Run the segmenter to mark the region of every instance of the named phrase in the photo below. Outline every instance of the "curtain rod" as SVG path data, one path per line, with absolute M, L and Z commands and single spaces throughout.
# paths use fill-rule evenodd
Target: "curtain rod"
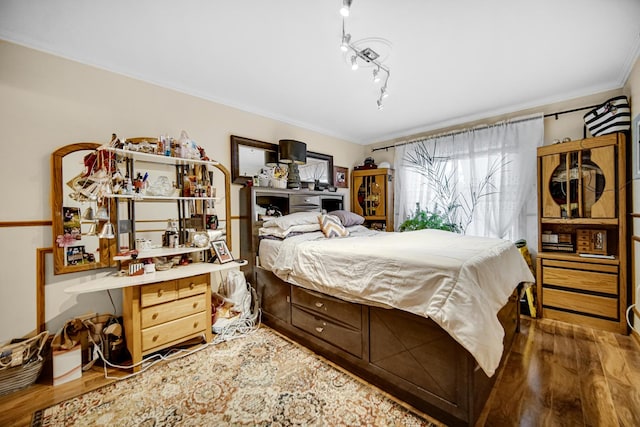
M 388 150 L 389 148 L 393 148 L 413 143 L 437 138 L 437 137 L 450 136 L 461 134 L 470 130 L 482 130 L 501 125 L 503 123 L 501 122 L 489 125 L 485 125 L 470 129 L 462 129 L 436 135 L 418 138 L 404 142 L 382 147 L 373 148 L 372 152 L 383 150 Z M 600 104 L 551 113 L 543 115 L 543 118 L 554 117 L 557 121 L 559 115 L 561 115 L 594 108 L 599 106 Z M 522 119 L 510 121 L 510 123 L 518 123 L 535 119 L 531 117 Z

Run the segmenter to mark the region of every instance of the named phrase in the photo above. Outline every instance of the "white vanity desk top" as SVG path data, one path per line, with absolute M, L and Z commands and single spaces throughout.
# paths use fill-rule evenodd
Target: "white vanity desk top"
M 115 272 L 112 274 L 89 281 L 71 286 L 65 289 L 64 292 L 70 294 L 80 294 L 106 290 L 117 289 L 133 286 L 138 286 L 150 283 L 173 280 L 201 274 L 220 272 L 243 266 L 248 263 L 242 259 L 242 262 L 231 261 L 223 264 L 209 263 L 195 263 L 184 266 L 175 267 L 168 270 L 142 274 L 137 276 L 117 276 Z

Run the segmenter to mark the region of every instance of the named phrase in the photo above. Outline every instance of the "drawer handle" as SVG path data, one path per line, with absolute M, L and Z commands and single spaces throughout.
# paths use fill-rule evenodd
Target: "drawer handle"
M 154 337 L 153 335 L 152 341 L 156 342 L 159 338 L 159 335 L 155 335 Z
M 324 329 L 323 327 L 316 327 L 315 329 L 318 333 L 322 333 Z
M 324 304 L 320 302 L 316 302 L 315 305 L 318 308 L 320 308 L 324 306 Z
M 189 286 L 189 287 L 192 291 L 195 287 L 195 283 L 190 283 Z
M 152 316 L 152 319 L 155 320 L 157 319 L 159 314 L 158 313 L 154 313 Z
M 157 293 L 158 297 L 161 297 L 163 295 L 163 291 L 161 288 Z
M 192 306 L 194 309 L 198 307 L 198 302 L 194 302 Z
M 194 321 L 193 327 L 194 329 L 198 327 L 199 323 L 197 320 L 195 323 Z

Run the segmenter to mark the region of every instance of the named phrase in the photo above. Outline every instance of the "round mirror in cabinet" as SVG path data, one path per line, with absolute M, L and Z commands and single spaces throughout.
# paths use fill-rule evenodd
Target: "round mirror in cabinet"
M 104 186 L 106 182 L 101 177 L 105 168 L 109 168 L 109 158 L 101 158 L 96 149 L 103 144 L 90 142 L 83 142 L 63 146 L 51 154 L 51 194 L 54 274 L 62 274 L 116 266 L 112 258 L 116 251 L 115 208 L 113 200 L 101 196 L 107 190 Z
M 592 216 L 592 207 L 600 200 L 606 185 L 604 173 L 598 164 L 592 160 L 590 150 L 583 150 L 579 152 L 572 152 L 560 155 L 558 165 L 552 173 L 549 183 L 549 193 L 554 201 L 560 208 L 560 217 L 565 218 L 587 218 Z

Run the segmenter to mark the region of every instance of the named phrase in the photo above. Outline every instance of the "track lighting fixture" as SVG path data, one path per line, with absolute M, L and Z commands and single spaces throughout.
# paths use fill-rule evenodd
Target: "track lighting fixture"
M 343 17 L 342 22 L 342 37 L 340 47 L 341 51 L 345 53 L 345 60 L 348 60 L 352 70 L 357 70 L 360 66 L 365 67 L 374 67 L 373 72 L 373 80 L 376 84 L 382 80 L 382 73 L 385 73 L 384 85 L 381 89 L 379 98 L 377 104 L 379 110 L 383 110 L 382 99 L 388 97 L 387 86 L 390 75 L 390 69 L 383 64 L 384 57 L 381 57 L 380 52 L 375 50 L 370 46 L 363 46 L 364 44 L 377 43 L 382 46 L 384 52 L 385 47 L 390 47 L 389 43 L 383 39 L 377 38 L 372 38 L 361 40 L 356 42 L 352 42 L 352 35 L 345 32 L 345 21 L 344 16 L 348 18 L 352 0 L 343 0 L 343 5 L 340 12 Z
M 343 0 L 343 4 L 340 10 L 340 14 L 344 17 L 348 17 L 350 13 L 350 7 L 352 3 L 352 0 Z

